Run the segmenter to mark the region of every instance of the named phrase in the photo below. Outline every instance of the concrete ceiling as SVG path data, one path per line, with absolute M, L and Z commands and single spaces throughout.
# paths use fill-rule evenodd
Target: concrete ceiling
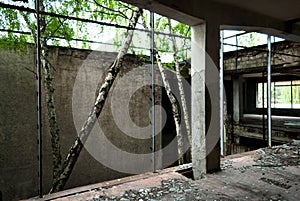
M 237 7 L 256 12 L 256 13 L 266 15 L 273 18 L 282 20 L 286 21 L 295 19 L 300 18 L 300 0 L 213 0 L 213 1 L 233 6 Z
M 186 1 L 178 0 L 121 0 L 123 1 L 155 12 L 169 17 L 190 25 L 192 26 L 208 21 L 219 24 L 221 29 L 231 29 L 240 30 L 255 31 L 269 34 L 300 42 L 300 0 L 184 0 Z

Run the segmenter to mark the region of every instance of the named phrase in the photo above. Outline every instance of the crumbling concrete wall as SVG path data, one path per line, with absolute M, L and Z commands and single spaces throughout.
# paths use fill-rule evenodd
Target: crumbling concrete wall
M 0 189 L 3 200 L 14 200 L 36 196 L 38 192 L 38 179 L 37 140 L 37 103 L 35 69 L 35 51 L 33 46 L 28 46 L 28 52 L 24 54 L 19 52 L 6 51 L 0 50 L 0 92 L 1 90 L 0 103 L 1 118 L 0 125 Z M 93 52 L 89 51 L 65 48 L 51 47 L 49 55 L 55 78 L 55 103 L 57 110 L 58 125 L 61 133 L 61 151 L 64 159 L 77 134 L 76 129 L 74 124 L 72 110 L 72 103 L 73 89 L 77 73 L 87 59 L 94 67 L 95 72 L 99 72 L 99 81 L 105 69 L 112 63 L 116 56 L 116 53 L 98 52 Z M 83 149 L 73 172 L 68 182 L 66 188 L 68 188 L 103 181 L 128 175 L 128 174 L 115 171 L 105 166 L 100 163 L 84 149 Z M 117 146 L 131 153 L 150 153 L 151 139 L 141 140 L 126 136 L 114 123 L 111 114 L 111 108 L 109 104 L 106 104 L 100 117 L 99 121 L 102 125 L 107 138 Z M 150 101 L 149 92 L 150 88 L 145 87 L 136 92 L 130 101 L 130 116 L 137 125 L 144 126 L 149 125 L 149 115 Z M 44 186 L 45 194 L 50 189 L 52 178 L 52 170 L 50 141 L 45 104 L 43 110 L 43 172 Z M 139 76 L 135 79 L 141 79 L 146 76 L 150 76 L 148 66 L 142 65 L 135 56 L 129 57 L 126 62 L 126 69 L 120 73 L 123 74 L 133 68 L 140 68 L 140 72 L 144 76 Z M 92 97 L 79 97 L 83 100 L 94 100 L 96 91 Z M 160 138 L 158 134 L 156 145 L 160 147 Z M 160 93 L 156 92 L 156 99 L 160 100 Z M 88 85 L 82 85 L 82 90 L 85 90 Z M 86 79 L 89 79 L 88 73 Z M 150 160 L 148 157 L 144 160 Z M 85 109 L 89 110 L 90 106 Z M 160 90 L 159 86 L 156 90 Z
M 245 145 L 244 141 L 239 139 L 246 139 L 250 142 L 254 145 L 267 146 L 267 116 L 265 110 L 265 120 L 263 124 L 262 111 L 258 112 L 253 109 L 249 111 L 249 103 L 251 100 L 255 100 L 255 85 L 250 87 L 248 80 L 249 77 L 263 81 L 262 72 L 267 72 L 267 46 L 265 45 L 255 47 L 231 52 L 224 53 L 224 64 L 226 85 L 228 113 L 227 120 L 228 119 L 226 132 L 229 144 L 231 144 L 231 153 L 242 152 L 258 148 L 257 146 L 253 146 L 249 143 Z M 276 75 L 285 76 L 296 75 L 300 68 L 300 43 L 285 41 L 272 43 L 272 72 Z M 299 123 L 298 112 L 294 110 L 286 111 L 278 116 L 275 116 L 277 111 L 273 110 L 272 127 L 272 140 L 274 144 L 279 143 L 285 143 L 290 142 L 294 139 L 300 139 L 299 130 L 300 130 Z M 232 120 L 232 114 L 238 116 L 238 118 Z M 263 135 L 265 135 L 265 142 L 263 142 Z M 251 89 L 253 93 L 248 93 Z
M 267 66 L 267 45 L 262 45 L 257 47 L 241 50 L 239 50 L 237 54 L 235 51 L 224 53 L 224 67 L 225 71 L 234 70 L 240 70 L 250 68 L 261 68 Z M 300 55 L 300 43 L 295 43 L 287 41 L 279 42 L 272 45 L 272 63 L 273 67 L 280 65 L 281 67 L 300 66 L 300 57 L 296 57 L 285 55 L 275 53 L 275 52 L 293 55 Z

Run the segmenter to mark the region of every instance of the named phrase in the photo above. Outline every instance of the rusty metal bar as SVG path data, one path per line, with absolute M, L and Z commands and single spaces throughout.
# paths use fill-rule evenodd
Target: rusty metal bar
M 152 146 L 152 156 L 153 172 L 157 171 L 156 170 L 156 166 L 155 151 L 156 151 L 155 146 L 155 105 L 155 95 L 154 97 L 155 91 L 155 81 L 154 76 L 155 78 L 154 67 L 154 14 L 151 10 L 150 15 L 150 21 L 151 33 L 150 37 L 151 53 L 150 57 L 151 57 L 151 98 L 151 128 Z
M 35 0 L 36 19 L 37 23 L 36 30 L 37 31 L 36 38 L 36 68 L 37 88 L 37 100 L 38 106 L 37 104 L 38 116 L 38 120 L 37 124 L 38 132 L 38 178 L 39 188 L 38 193 L 40 198 L 44 197 L 43 196 L 43 170 L 42 165 L 43 167 L 42 159 L 43 161 L 42 148 L 42 104 L 41 81 L 42 83 L 41 74 L 41 64 L 40 59 L 41 55 L 40 44 L 40 39 L 41 35 L 40 30 L 40 13 L 39 9 L 40 5 L 40 0 Z

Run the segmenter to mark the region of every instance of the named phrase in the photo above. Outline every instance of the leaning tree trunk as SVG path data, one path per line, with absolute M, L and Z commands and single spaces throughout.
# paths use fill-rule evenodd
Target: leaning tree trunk
M 179 164 L 183 164 L 183 141 L 181 129 L 180 124 L 180 112 L 178 104 L 172 92 L 169 82 L 166 77 L 165 71 L 162 65 L 161 61 L 160 56 L 157 50 L 155 50 L 155 56 L 157 60 L 159 69 L 162 79 L 163 84 L 165 88 L 167 95 L 170 101 L 172 107 L 172 111 L 173 117 L 175 124 L 177 137 L 178 151 L 178 162 Z M 147 25 L 146 21 L 143 17 L 143 24 L 144 28 L 150 31 L 150 30 Z M 154 41 L 154 49 L 156 49 L 156 46 Z M 150 36 L 149 32 L 148 35 Z
M 62 167 L 59 178 L 55 184 L 51 187 L 50 193 L 54 193 L 63 189 L 73 169 L 85 142 L 93 128 L 102 110 L 107 96 L 112 85 L 115 79 L 119 72 L 122 65 L 122 60 L 124 56 L 127 52 L 133 36 L 135 26 L 136 26 L 138 19 L 142 12 L 142 9 L 136 8 L 133 13 L 129 27 L 131 28 L 127 32 L 127 34 L 122 46 L 117 57 L 113 63 L 110 67 L 108 71 L 105 79 L 98 92 L 98 95 L 95 102 L 94 106 L 89 114 L 87 119 L 83 125 L 79 134 L 74 143 L 70 149 Z
M 175 124 L 177 136 L 178 148 L 178 162 L 179 164 L 183 164 L 183 141 L 180 123 L 180 113 L 177 101 L 173 94 L 171 90 L 171 88 L 165 74 L 165 71 L 163 67 L 161 61 L 160 56 L 157 51 L 155 54 L 157 61 L 159 69 L 162 79 L 167 95 L 171 103 L 172 108 L 172 112 Z
M 41 53 L 42 59 L 41 57 L 41 62 L 44 68 L 44 81 L 45 85 L 46 97 L 47 112 L 50 131 L 51 139 L 52 153 L 53 175 L 53 181 L 54 181 L 58 178 L 61 166 L 60 142 L 60 136 L 57 121 L 56 111 L 54 97 L 54 84 L 53 80 L 54 78 L 52 74 L 50 64 L 47 59 L 48 57 L 48 50 L 46 45 L 45 42 L 41 42 Z
M 57 121 L 56 110 L 54 98 L 54 82 L 53 80 L 54 78 L 51 71 L 51 66 L 47 58 L 48 58 L 48 49 L 46 44 L 44 40 L 41 43 L 41 61 L 42 65 L 44 68 L 44 81 L 46 96 L 47 113 L 48 117 L 49 127 L 51 138 L 52 155 L 53 173 L 53 184 L 58 179 L 61 167 L 61 163 L 62 157 L 61 159 L 60 144 L 60 135 L 58 126 Z
M 46 97 L 46 101 L 45 99 L 46 104 L 49 128 L 51 139 L 52 154 L 53 176 L 53 182 L 54 184 L 59 175 L 61 167 L 61 161 L 60 142 L 60 137 L 59 128 L 57 123 L 57 119 L 55 103 L 54 96 L 55 89 L 54 88 L 54 77 L 51 71 L 51 65 L 49 61 L 48 53 L 48 49 L 44 35 L 46 27 L 46 22 L 45 17 L 43 14 L 40 18 L 40 24 L 41 42 L 40 46 L 41 50 L 41 56 L 40 60 L 44 71 L 44 86 Z M 21 12 L 21 14 L 23 17 L 35 40 L 37 35 L 36 32 L 37 31 L 32 28 L 29 17 L 25 13 Z M 40 4 L 39 11 L 46 11 L 42 1 L 40 0 Z
M 178 87 L 180 94 L 181 101 L 183 110 L 183 115 L 187 133 L 189 144 L 191 147 L 192 138 L 190 130 L 190 123 L 189 116 L 185 94 L 182 82 L 182 78 L 180 72 L 179 64 L 178 59 L 178 50 L 175 37 L 173 34 L 172 28 L 171 26 L 171 22 L 170 18 L 168 18 L 169 30 L 171 35 L 171 39 L 173 44 L 174 58 L 176 74 L 177 79 L 178 83 Z

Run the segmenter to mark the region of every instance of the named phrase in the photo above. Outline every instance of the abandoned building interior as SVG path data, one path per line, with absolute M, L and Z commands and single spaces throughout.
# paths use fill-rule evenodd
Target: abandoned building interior
M 59 183 L 60 179 L 52 183 L 53 172 L 51 139 L 47 130 L 51 123 L 47 121 L 46 107 L 49 102 L 42 87 L 41 68 L 43 64 L 39 58 L 43 58 L 39 45 L 26 44 L 26 53 L 10 49 L 0 49 L 0 109 L 1 113 L 0 130 L 0 201 L 25 199 L 32 200 L 114 200 L 122 201 L 147 200 L 300 200 L 300 0 L 275 1 L 269 0 L 240 1 L 236 0 L 145 0 L 120 0 L 124 4 L 135 6 L 149 12 L 149 30 L 127 26 L 127 38 L 134 29 L 146 42 L 149 55 L 139 55 L 133 52 L 120 56 L 121 52 L 107 50 L 103 44 L 96 50 L 50 45 L 47 50 L 53 73 L 55 93 L 55 104 L 59 126 L 62 158 L 68 158 L 72 149 L 79 155 L 63 188 L 52 192 L 53 186 Z M 162 75 L 160 58 L 155 50 L 155 35 L 170 37 L 182 41 L 185 57 L 179 64 L 181 71 L 176 75 L 176 68 L 165 68 Z M 191 36 L 181 36 L 154 31 L 155 15 L 164 16 L 190 26 Z M 81 135 L 87 115 L 100 105 L 102 111 L 89 116 L 88 120 L 95 122 L 88 136 Z M 108 74 L 115 71 L 110 69 L 120 62 L 122 67 L 117 72 L 106 95 L 100 96 L 106 81 L 111 79 Z M 20 12 L 32 12 L 39 16 L 38 9 L 28 9 L 1 1 L 0 9 L 16 9 Z M 181 125 L 177 126 L 171 94 L 179 108 L 178 114 Z M 178 76 L 181 77 L 187 103 L 185 112 Z M 251 44 L 242 43 L 255 35 L 259 36 L 259 42 Z M 178 129 L 182 134 L 183 146 L 179 144 Z M 104 96 L 106 100 L 101 104 L 96 102 Z M 78 146 L 82 146 L 78 152 L 74 149 Z M 68 173 L 62 172 L 61 179 Z M 37 34 L 36 43 L 41 36 Z M 183 122 L 189 118 L 190 123 Z

